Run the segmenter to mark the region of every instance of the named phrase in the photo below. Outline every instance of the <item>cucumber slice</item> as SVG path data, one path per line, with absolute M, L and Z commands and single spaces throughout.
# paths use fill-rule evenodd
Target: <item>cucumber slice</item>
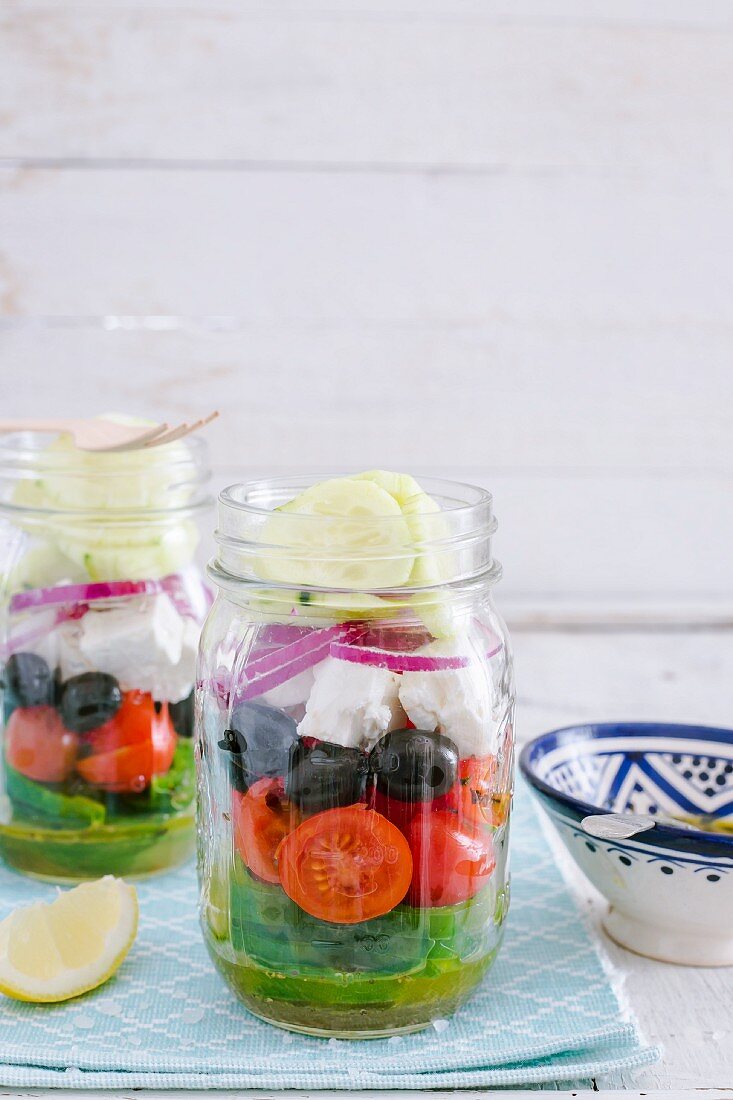
M 270 517 L 263 530 L 262 540 L 270 549 L 260 555 L 256 564 L 258 575 L 265 579 L 296 586 L 354 589 L 359 592 L 400 587 L 407 582 L 414 565 L 410 530 L 395 499 L 386 491 L 368 480 L 340 478 L 314 485 Z M 294 547 L 303 551 L 303 556 L 294 556 Z M 318 522 L 307 522 L 310 516 Z
M 191 855 L 195 840 L 193 814 L 183 814 L 163 819 L 147 818 L 138 822 L 122 822 L 108 823 L 92 828 L 65 827 L 56 829 L 38 820 L 14 822 L 7 826 L 0 826 L 0 853 L 10 865 L 28 873 L 56 879 L 79 881 L 111 874 L 119 876 L 152 874 L 176 866 Z
M 121 453 L 93 453 L 76 450 L 69 436 L 60 436 L 44 450 L 53 462 L 43 479 L 21 481 L 14 492 L 13 502 L 31 510 L 42 509 L 50 513 L 44 517 L 44 533 L 61 557 L 72 563 L 71 580 L 81 579 L 110 580 L 160 577 L 181 570 L 192 558 L 199 539 L 197 527 L 190 519 L 174 524 L 122 521 L 109 524 L 109 510 L 134 517 L 147 511 L 186 505 L 192 493 L 186 471 L 190 464 L 189 450 L 184 443 Z M 34 568 L 34 587 L 54 583 L 56 576 L 41 577 L 38 562 Z M 132 425 L 146 426 L 150 422 L 111 414 L 105 418 Z M 38 526 L 37 517 L 15 521 L 31 534 Z M 171 474 L 172 464 L 180 466 L 178 474 Z M 55 563 L 50 562 L 52 574 L 58 571 Z M 53 459 L 57 459 L 58 469 L 54 468 Z
M 183 443 L 174 443 L 158 448 L 141 449 L 125 452 L 90 452 L 77 450 L 70 436 L 61 435 L 50 444 L 43 453 L 58 467 L 49 469 L 44 478 L 33 482 L 22 482 L 18 491 L 31 495 L 31 499 L 17 501 L 32 506 L 67 511 L 98 511 L 103 514 L 110 508 L 133 513 L 149 509 L 159 509 L 187 503 L 191 488 L 185 484 L 185 471 L 178 487 L 172 486 L 171 464 L 190 462 L 188 447 Z M 152 427 L 155 422 L 114 414 L 105 414 L 104 419 L 131 426 Z
M 441 508 L 434 499 L 424 492 L 418 482 L 412 476 L 380 470 L 373 470 L 355 476 L 355 480 L 365 480 L 383 489 L 392 496 L 406 519 L 412 541 L 417 548 L 426 544 L 448 536 L 448 527 L 441 515 Z M 425 553 L 417 552 L 408 582 L 409 586 L 422 586 L 440 584 L 448 575 L 447 565 L 443 563 L 443 554 L 439 557 L 429 552 Z
M 266 588 L 254 590 L 249 597 L 248 607 L 255 620 L 270 623 L 280 623 L 308 627 L 319 627 L 328 623 L 391 618 L 399 614 L 404 605 L 366 593 L 337 593 Z
M 144 527 L 104 529 L 102 516 L 97 521 L 73 523 L 67 520 L 62 526 L 56 521 L 53 525 L 57 532 L 56 541 L 60 550 L 84 568 L 86 575 L 93 581 L 104 581 L 130 579 L 155 579 L 180 571 L 191 562 L 199 540 L 198 528 L 192 520 L 182 521 L 171 527 Z
M 99 826 L 104 823 L 106 815 L 105 807 L 102 803 L 80 795 L 65 795 L 27 778 L 6 764 L 5 769 L 6 792 L 11 802 L 13 810 L 13 820 L 28 820 L 38 824 L 50 825 L 54 824 L 63 829 Z
M 252 877 L 237 860 L 230 883 L 229 916 L 233 948 L 264 967 L 305 972 L 366 972 L 386 974 L 418 971 L 427 963 L 469 960 L 480 956 L 491 949 L 495 936 L 493 917 L 495 905 L 495 888 L 490 884 L 473 898 L 452 906 L 424 909 L 403 905 L 378 918 L 354 925 L 341 925 L 316 919 L 307 914 L 288 898 L 279 886 L 267 884 Z
M 427 937 L 427 922 L 423 913 L 405 905 L 381 917 L 355 925 L 337 924 L 316 919 L 303 911 L 279 887 L 257 881 L 244 871 L 233 876 L 230 897 L 230 912 L 232 943 L 235 950 L 243 952 L 260 964 L 268 967 L 317 971 L 404 973 L 422 967 L 430 947 Z
M 452 555 L 444 551 L 439 554 L 429 551 L 421 552 L 419 548 L 449 537 L 449 529 L 438 503 L 426 493 L 412 476 L 381 470 L 371 470 L 356 476 L 355 480 L 367 480 L 381 487 L 393 497 L 405 517 L 416 552 L 414 564 L 407 583 L 412 587 L 428 587 L 439 586 L 449 579 L 452 573 Z M 415 595 L 411 601 L 427 628 L 435 637 L 449 637 L 455 634 L 457 625 L 445 591 Z
M 48 587 L 63 583 L 82 583 L 88 579 L 86 571 L 81 565 L 62 553 L 54 543 L 44 540 L 29 547 L 12 570 L 8 573 L 6 583 L 8 591 L 16 592 L 31 588 Z
M 495 938 L 494 917 L 496 892 L 491 882 L 470 900 L 450 906 L 428 909 L 428 933 L 432 944 L 428 956 L 429 960 L 467 960 L 481 955 L 490 949 Z
M 192 805 L 195 797 L 196 783 L 194 756 L 194 744 L 192 740 L 179 738 L 172 764 L 167 773 L 153 777 L 151 785 L 151 810 L 157 813 L 175 813 Z

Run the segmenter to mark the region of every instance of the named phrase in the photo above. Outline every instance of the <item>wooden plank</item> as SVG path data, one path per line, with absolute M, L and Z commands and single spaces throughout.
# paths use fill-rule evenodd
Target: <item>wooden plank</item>
M 512 471 L 540 482 L 532 504 L 544 542 L 565 548 L 568 500 L 551 498 L 554 474 L 568 478 L 578 497 L 578 516 L 598 498 L 593 514 L 603 518 L 603 529 L 585 534 L 588 551 L 602 554 L 605 540 L 620 548 L 624 537 L 632 546 L 646 528 L 666 533 L 656 550 L 682 564 L 676 547 L 689 548 L 690 530 L 709 532 L 719 523 L 721 543 L 727 538 L 725 501 L 733 473 L 730 414 L 733 386 L 730 368 L 731 335 L 693 323 L 649 333 L 618 324 L 605 333 L 601 323 L 548 326 L 539 321 L 500 320 L 475 326 L 323 323 L 244 323 L 234 331 L 201 329 L 171 316 L 138 320 L 113 316 L 91 327 L 42 327 L 28 321 L 0 330 L 8 415 L 31 415 L 37 408 L 40 381 L 59 413 L 92 413 L 109 404 L 160 417 L 185 416 L 210 405 L 221 406 L 226 415 L 208 430 L 217 465 L 247 468 L 353 468 L 377 461 L 387 465 L 495 474 Z M 681 598 L 685 593 L 701 563 L 689 559 L 677 582 Z M 616 570 L 629 591 L 637 587 L 633 569 L 625 570 L 622 557 Z M 95 295 L 99 288 L 79 282 L 79 294 Z M 613 490 L 595 483 L 597 474 L 616 482 Z M 63 294 L 61 257 L 53 259 Z M 506 494 L 497 490 L 500 511 L 506 511 Z M 145 279 L 145 272 L 134 268 L 128 280 Z M 650 486 L 647 475 L 667 484 Z M 548 547 L 556 568 L 559 553 Z
M 690 722 L 729 727 L 733 724 L 733 629 L 722 631 L 584 631 L 576 633 L 549 633 L 518 632 L 513 635 L 518 691 L 517 737 L 523 742 L 547 730 L 583 722 L 625 720 Z
M 262 3 L 35 3 L 6 1 L 0 13 L 0 112 L 0 156 L 15 158 L 121 158 L 327 166 L 360 165 L 371 170 L 418 166 L 487 170 L 654 172 L 730 177 L 733 162 L 729 76 L 733 63 L 733 14 L 723 3 L 623 4 L 565 2 L 433 4 L 354 2 L 345 10 L 333 4 Z
M 299 17 L 304 19 L 361 18 L 370 17 L 376 19 L 429 17 L 440 16 L 446 19 L 472 19 L 493 22 L 550 23 L 566 21 L 581 25 L 587 23 L 692 27 L 705 26 L 729 26 L 733 21 L 728 0 L 697 0 L 693 6 L 686 0 L 618 0 L 611 6 L 607 0 L 393 0 L 303 0 L 107 0 L 104 5 L 105 11 L 174 10 L 184 14 L 214 10 L 277 19 Z M 4 0 L 4 7 L 12 12 L 41 11 L 52 12 L 57 6 L 53 0 Z M 99 0 L 64 0 L 65 10 L 85 13 L 99 11 Z
M 461 339 L 462 355 L 419 381 L 432 387 L 451 369 L 464 408 L 476 407 L 476 394 L 464 371 L 490 378 L 494 409 L 505 391 L 527 385 L 525 406 L 546 400 L 560 449 L 570 454 L 586 430 L 586 414 L 627 424 L 621 441 L 632 450 L 657 435 L 649 421 L 675 419 L 679 437 L 679 465 L 707 465 L 729 437 L 731 317 L 725 249 L 733 246 L 733 192 L 694 184 L 637 180 L 623 188 L 604 178 L 575 178 L 323 175 L 316 173 L 100 172 L 29 170 L 0 171 L 1 296 L 6 316 L 127 317 L 220 317 L 225 324 L 245 323 L 274 335 L 297 325 L 302 331 L 334 330 L 336 340 L 363 337 L 367 355 L 376 329 L 396 325 L 424 334 L 424 346 L 448 328 Z M 371 391 L 370 408 L 382 397 L 366 375 L 361 389 Z M 382 374 L 404 358 L 398 343 Z
M 496 343 L 497 333 L 391 328 L 349 331 L 333 328 L 249 326 L 233 331 L 76 328 L 37 328 L 26 325 L 0 331 L 0 370 L 6 415 L 33 415 L 41 405 L 63 415 L 91 415 L 110 408 L 161 418 L 182 418 L 219 406 L 222 419 L 207 430 L 215 466 L 214 486 L 287 470 L 364 469 L 375 465 L 435 473 L 483 484 L 493 491 L 500 524 L 495 546 L 506 572 L 496 597 L 514 623 L 534 624 L 730 622 L 733 617 L 733 573 L 729 563 L 733 518 L 729 505 L 733 483 L 723 409 L 719 438 L 710 411 L 726 384 L 727 360 L 720 348 L 721 371 L 705 387 L 705 376 L 689 371 L 689 387 L 665 393 L 665 417 L 646 421 L 648 401 L 606 400 L 609 364 L 602 356 L 594 362 L 591 338 L 581 348 L 577 335 L 560 346 L 553 387 L 546 387 L 532 354 L 513 359 L 515 370 L 486 371 L 479 348 Z M 643 347 L 637 349 L 635 394 L 654 384 Z M 564 351 L 575 348 L 575 369 Z M 542 387 L 543 401 L 529 397 Z M 527 334 L 516 334 L 527 350 Z
M 611 5 L 605 0 L 393 0 L 232 0 L 105 0 L 104 11 L 123 12 L 174 10 L 184 15 L 214 10 L 275 19 L 301 18 L 306 20 L 339 18 L 408 19 L 439 16 L 445 19 L 551 24 L 555 22 L 567 22 L 577 25 L 590 24 L 643 26 L 650 25 L 687 27 L 713 26 L 726 27 L 733 24 L 733 17 L 727 0 L 699 0 L 693 5 L 687 0 L 617 0 Z M 57 7 L 53 0 L 4 0 L 4 8 L 14 13 L 22 14 L 27 11 L 53 12 Z M 64 0 L 65 9 L 74 13 L 99 12 L 99 0 Z

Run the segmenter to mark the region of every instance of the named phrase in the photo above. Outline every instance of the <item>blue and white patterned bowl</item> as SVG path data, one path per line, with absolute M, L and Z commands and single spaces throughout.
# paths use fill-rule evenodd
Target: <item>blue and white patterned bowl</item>
M 699 726 L 644 723 L 606 723 L 570 727 L 541 735 L 524 747 L 519 766 L 577 864 L 612 906 L 603 925 L 615 942 L 647 956 L 688 965 L 733 965 L 733 834 L 700 831 L 668 823 L 669 817 L 705 817 L 733 823 L 733 730 Z M 586 831 L 582 823 L 589 816 L 612 813 L 646 815 L 661 819 L 651 828 L 628 839 L 605 839 Z

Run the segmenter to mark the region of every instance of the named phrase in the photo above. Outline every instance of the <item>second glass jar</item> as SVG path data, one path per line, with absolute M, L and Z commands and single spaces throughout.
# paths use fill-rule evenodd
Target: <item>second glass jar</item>
M 193 691 L 199 632 L 211 600 L 195 561 L 200 542 L 199 522 L 208 505 L 206 451 L 200 439 L 131 453 L 92 454 L 75 449 L 69 439 L 28 434 L 5 437 L 0 445 L 0 636 L 2 760 L 2 807 L 0 813 L 0 854 L 19 871 L 53 881 L 72 882 L 110 874 L 138 877 L 166 869 L 190 856 L 194 845 Z
M 508 636 L 490 596 L 501 569 L 491 556 L 492 510 L 490 495 L 473 487 L 438 481 L 424 481 L 426 513 L 418 501 L 413 517 L 365 515 L 357 505 L 349 517 L 319 514 L 318 506 L 298 509 L 297 502 L 325 490 L 310 479 L 275 480 L 231 487 L 220 495 L 219 552 L 209 571 L 219 591 L 202 634 L 197 712 L 199 771 L 199 858 L 202 928 L 212 959 L 250 1010 L 267 1021 L 308 1034 L 372 1038 L 419 1029 L 463 1004 L 497 955 L 508 905 L 508 830 L 513 768 L 513 676 Z M 338 478 L 326 483 L 330 506 L 348 490 Z

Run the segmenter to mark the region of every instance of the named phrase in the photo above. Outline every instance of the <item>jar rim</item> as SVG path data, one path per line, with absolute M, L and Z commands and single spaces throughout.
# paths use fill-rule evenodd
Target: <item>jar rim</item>
M 101 464 L 100 475 L 119 476 L 127 466 L 134 467 L 139 450 L 115 451 L 88 451 L 72 448 L 63 451 L 50 449 L 49 445 L 58 437 L 58 433 L 25 431 L 0 433 L 0 477 L 5 469 L 22 468 L 31 468 L 40 472 L 55 472 L 72 473 L 76 470 L 88 473 L 83 467 L 83 462 L 93 460 Z M 184 442 L 145 448 L 145 456 L 153 468 L 190 464 L 198 459 L 201 463 L 206 461 L 207 445 L 201 437 L 190 436 Z
M 219 504 L 224 507 L 266 517 L 272 515 L 278 506 L 263 507 L 247 499 L 238 499 L 243 492 L 262 494 L 269 490 L 279 494 L 292 488 L 297 491 L 284 497 L 283 503 L 304 490 L 320 482 L 336 478 L 348 479 L 354 473 L 332 472 L 320 474 L 304 474 L 296 477 L 281 475 L 234 483 L 221 490 L 218 496 Z M 493 496 L 489 491 L 470 483 L 432 477 L 420 478 L 420 487 L 430 496 L 444 496 L 444 492 L 460 490 L 472 495 L 474 499 L 461 502 L 456 501 L 447 507 L 440 507 L 443 514 L 475 511 L 483 506 L 491 511 L 493 504 Z M 333 519 L 333 517 L 290 514 L 293 521 Z M 381 524 L 389 520 L 403 521 L 403 515 L 375 515 L 373 519 Z
M 420 478 L 420 487 L 434 506 L 411 514 L 399 509 L 389 514 L 304 515 L 281 508 L 306 489 L 331 478 L 350 478 L 348 472 L 325 477 L 301 474 L 257 479 L 228 486 L 219 493 L 219 523 L 215 535 L 219 553 L 208 569 L 218 586 L 229 587 L 244 582 L 275 589 L 385 594 L 402 594 L 412 591 L 442 588 L 475 580 L 494 581 L 501 572 L 491 553 L 491 538 L 497 526 L 489 491 L 471 484 L 431 477 Z M 349 526 L 346 543 L 341 538 L 344 522 Z
M 142 513 L 150 520 L 195 512 L 212 505 L 212 498 L 205 488 L 210 478 L 207 445 L 203 439 L 192 437 L 184 441 L 145 450 L 145 462 L 141 464 L 139 450 L 112 452 L 87 452 L 74 448 L 55 450 L 49 446 L 58 437 L 56 433 L 22 431 L 0 435 L 0 513 L 18 514 L 99 516 L 102 511 L 106 518 L 123 522 Z M 20 484 L 54 478 L 58 484 L 91 482 L 98 491 L 101 487 L 114 500 L 118 493 L 126 503 L 117 506 L 113 504 L 57 503 L 52 499 L 37 502 L 13 500 L 14 488 Z M 150 506 L 143 498 L 139 503 L 126 497 L 124 490 L 132 479 L 144 479 L 152 476 L 159 482 L 163 499 L 168 491 L 176 503 Z

